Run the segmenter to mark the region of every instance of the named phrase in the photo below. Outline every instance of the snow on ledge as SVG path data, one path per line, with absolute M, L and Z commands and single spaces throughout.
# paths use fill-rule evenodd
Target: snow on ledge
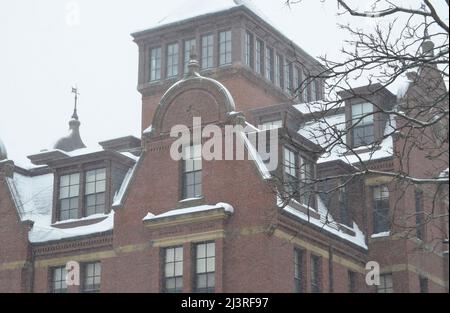
M 324 230 L 345 240 L 367 250 L 368 248 L 365 241 L 365 237 L 364 233 L 360 230 L 357 224 L 354 221 L 352 227 L 345 226 L 347 228 L 354 232 L 355 235 L 351 235 L 344 232 L 331 226 L 331 225 L 323 221 L 328 220 L 329 223 L 332 222 L 336 223 L 320 199 L 320 197 L 317 197 L 318 207 L 317 213 L 318 212 L 322 218 L 318 219 L 310 215 L 310 216 L 288 205 L 283 207 L 281 209 L 307 222 L 319 227 Z M 283 202 L 279 197 L 278 202 L 278 207 Z M 343 226 L 342 223 L 338 225 Z
M 70 228 L 58 228 L 46 225 L 35 223 L 29 233 L 29 241 L 32 243 L 40 243 L 59 240 L 78 237 L 86 235 L 90 235 L 98 233 L 102 233 L 113 229 L 114 219 L 114 211 L 111 211 L 104 220 L 93 224 L 81 226 Z
M 58 225 L 58 226 L 71 223 L 78 222 L 93 220 L 103 218 L 105 218 L 109 216 L 109 214 L 100 213 L 96 214 L 95 214 L 80 218 L 74 219 L 70 219 L 58 221 L 51 225 Z
M 387 232 L 382 232 L 374 234 L 371 235 L 371 238 L 377 238 L 386 237 L 390 236 L 390 231 L 385 231 Z
M 218 203 L 215 205 L 204 205 L 186 208 L 171 210 L 167 212 L 157 215 L 151 214 L 153 213 L 148 213 L 143 219 L 143 221 L 155 220 L 157 219 L 176 216 L 184 215 L 192 213 L 203 212 L 219 209 L 223 208 L 226 212 L 230 213 L 234 213 L 234 208 L 230 204 L 224 203 Z

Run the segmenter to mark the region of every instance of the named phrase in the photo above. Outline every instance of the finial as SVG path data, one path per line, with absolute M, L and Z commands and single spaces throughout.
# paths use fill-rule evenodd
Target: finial
M 196 48 L 195 45 L 191 47 L 190 54 L 190 60 L 188 64 L 188 76 L 192 76 L 199 72 L 200 66 L 198 61 L 197 58 Z
M 73 119 L 78 120 L 77 109 L 77 99 L 79 94 L 78 89 L 77 87 L 72 87 L 72 94 L 73 92 L 75 96 L 74 97 L 74 111 L 72 117 Z
M 424 15 L 424 32 L 423 41 L 421 45 L 422 52 L 424 56 L 429 57 L 433 57 L 434 55 L 434 50 L 435 46 L 430 37 L 428 29 L 429 25 L 428 24 L 427 15 Z M 426 13 L 428 13 L 425 4 L 422 4 L 421 9 Z

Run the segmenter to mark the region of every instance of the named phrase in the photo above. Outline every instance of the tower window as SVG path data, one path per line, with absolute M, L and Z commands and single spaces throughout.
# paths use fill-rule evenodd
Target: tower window
M 201 65 L 202 69 L 208 69 L 213 67 L 214 65 L 213 58 L 214 46 L 213 39 L 213 35 L 203 35 L 201 39 L 202 46 L 201 59 Z
M 177 43 L 173 43 L 175 44 L 169 44 L 167 47 L 167 77 L 169 78 L 176 77 L 178 74 L 179 53 L 179 48 Z
M 264 71 L 264 44 L 261 40 L 257 39 L 256 42 L 256 59 L 255 70 L 259 75 L 263 75 Z
M 152 48 L 150 52 L 150 81 L 156 81 L 161 79 L 161 48 Z
M 232 48 L 231 31 L 224 31 L 219 33 L 219 66 L 228 65 L 232 63 Z
M 196 47 L 196 40 L 194 39 L 190 39 L 192 40 L 188 40 L 184 41 L 184 73 L 187 73 L 188 71 L 188 65 L 190 60 L 190 56 L 192 49 Z
M 247 31 L 245 37 L 245 62 L 247 66 L 253 69 L 254 67 L 254 38 L 253 34 Z
M 293 69 L 292 63 L 286 60 L 285 61 L 285 65 L 284 70 L 285 76 L 284 83 L 284 87 L 287 92 L 292 93 L 293 88 L 292 87 Z
M 300 85 L 302 81 L 302 72 L 299 67 L 295 66 L 293 72 L 293 87 L 292 91 L 295 93 L 298 100 L 302 101 L 302 91 L 300 87 Z
M 277 54 L 276 56 L 275 63 L 275 85 L 283 89 L 284 87 L 283 75 L 284 65 L 283 58 L 281 55 Z
M 266 72 L 265 75 L 266 79 L 267 79 L 272 82 L 274 81 L 274 73 L 273 66 L 274 68 L 273 57 L 273 49 L 268 47 L 266 47 L 266 53 L 265 68 Z

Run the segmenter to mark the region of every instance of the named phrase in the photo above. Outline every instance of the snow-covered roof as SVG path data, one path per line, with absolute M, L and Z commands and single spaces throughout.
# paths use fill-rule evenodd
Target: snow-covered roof
M 224 203 L 218 203 L 215 205 L 204 205 L 178 209 L 171 210 L 161 214 L 155 215 L 149 212 L 143 219 L 143 221 L 148 221 L 177 216 L 202 212 L 205 212 L 213 210 L 222 209 L 226 212 L 230 213 L 234 213 L 234 208 L 230 204 Z
M 392 157 L 394 152 L 393 147 L 393 133 L 395 130 L 395 117 L 391 116 L 385 127 L 384 138 L 377 146 L 362 146 L 349 151 L 346 141 L 346 118 L 344 113 L 326 116 L 308 122 L 299 129 L 298 133 L 306 138 L 319 145 L 326 148 L 327 151 L 318 159 L 318 163 L 323 163 L 337 160 L 341 160 L 348 164 L 354 164 L 360 162 L 365 162 Z
M 282 210 L 286 212 L 318 227 L 327 232 L 337 236 L 362 248 L 366 249 L 368 248 L 365 241 L 365 236 L 363 232 L 359 229 L 358 225 L 354 221 L 352 227 L 347 226 L 339 223 L 335 221 L 330 213 L 318 195 L 317 198 L 317 212 L 311 208 L 306 209 L 312 210 L 316 213 L 318 213 L 320 217 L 316 218 L 314 214 L 307 214 L 289 205 L 284 205 L 283 201 L 278 197 L 278 205 Z M 352 234 L 342 230 L 347 228 Z
M 6 177 L 7 183 L 22 222 L 29 220 L 33 222 L 33 226 L 29 232 L 28 236 L 30 243 L 38 243 L 58 240 L 106 232 L 113 229 L 114 216 L 114 212 L 107 214 L 99 214 L 93 215 L 80 219 L 63 221 L 52 224 L 53 190 L 54 177 L 53 173 L 35 176 L 28 176 L 15 172 L 12 178 Z M 54 227 L 66 223 L 93 220 L 96 219 L 102 219 L 94 224 L 67 228 Z M 121 189 L 128 183 L 124 180 L 122 184 Z
M 153 29 L 188 20 L 194 18 L 208 15 L 230 10 L 239 7 L 245 7 L 250 10 L 265 21 L 269 20 L 254 4 L 251 0 L 187 0 L 174 11 L 157 22 L 146 29 Z
M 131 178 L 134 176 L 137 169 L 139 165 L 139 157 L 136 161 L 135 165 L 131 168 L 130 168 L 124 178 L 121 186 L 114 196 L 113 201 L 112 207 L 114 207 L 119 206 L 123 204 L 124 197 L 126 192 L 129 188 L 130 182 L 131 182 Z
M 327 111 L 332 110 L 338 109 L 344 107 L 344 102 L 332 102 L 324 100 L 320 100 L 318 101 L 308 102 L 296 104 L 294 106 L 297 110 L 304 114 L 308 114 Z

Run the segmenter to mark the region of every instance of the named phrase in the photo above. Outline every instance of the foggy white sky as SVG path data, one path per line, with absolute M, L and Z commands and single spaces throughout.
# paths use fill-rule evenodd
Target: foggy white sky
M 138 51 L 130 35 L 133 31 L 144 29 L 164 17 L 186 0 L 136 0 L 122 1 L 100 0 L 1 0 L 0 8 L 0 137 L 7 146 L 9 158 L 23 163 L 25 156 L 51 147 L 54 141 L 67 133 L 69 120 L 73 107 L 73 96 L 70 92 L 72 85 L 77 84 L 81 93 L 78 110 L 81 122 L 81 135 L 86 145 L 91 146 L 100 141 L 131 134 L 140 137 L 140 96 L 136 89 L 137 81 Z M 337 56 L 345 35 L 335 25 L 350 20 L 337 17 L 335 0 L 324 3 L 308 0 L 289 9 L 284 4 L 285 0 L 252 0 L 262 12 L 285 34 L 313 56 L 328 55 Z M 80 24 L 75 26 L 67 23 L 68 14 L 71 3 L 76 3 L 80 10 Z M 368 1 L 357 1 L 362 8 Z

